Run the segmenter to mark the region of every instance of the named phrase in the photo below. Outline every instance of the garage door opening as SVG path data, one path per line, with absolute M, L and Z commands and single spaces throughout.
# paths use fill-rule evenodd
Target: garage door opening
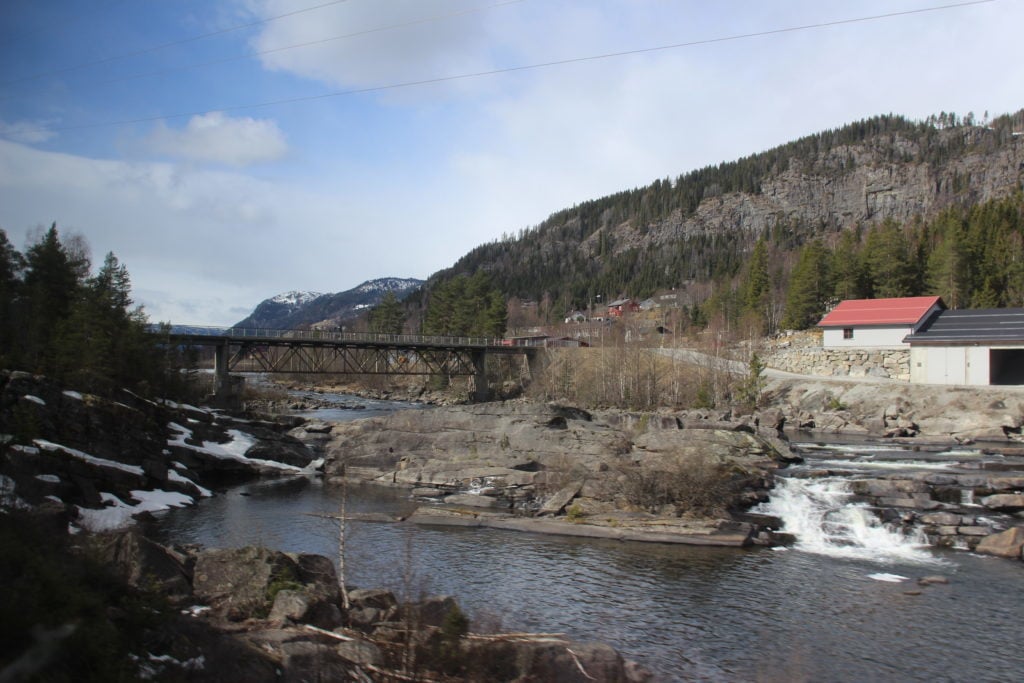
M 998 350 L 992 349 L 990 353 L 990 385 L 1024 385 L 1024 349 L 1002 349 Z

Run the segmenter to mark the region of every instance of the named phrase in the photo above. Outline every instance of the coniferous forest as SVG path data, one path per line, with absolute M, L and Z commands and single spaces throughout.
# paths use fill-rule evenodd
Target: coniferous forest
M 126 267 L 110 252 L 93 275 L 88 244 L 79 235 L 61 236 L 55 224 L 20 254 L 0 229 L 0 367 L 45 375 L 82 391 L 105 395 L 125 387 L 144 395 L 179 396 L 185 385 L 184 378 L 170 370 L 172 349 L 160 346 L 149 330 L 148 321 L 141 307 L 135 307 L 130 296 L 130 278 Z

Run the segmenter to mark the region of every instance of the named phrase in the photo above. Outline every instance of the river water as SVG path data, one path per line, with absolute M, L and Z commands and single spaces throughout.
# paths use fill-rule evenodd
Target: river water
M 665 681 L 1019 681 L 1024 671 L 1024 564 L 957 551 L 933 551 L 885 530 L 844 502 L 841 482 L 792 479 L 782 481 L 771 511 L 783 515 L 800 540 L 789 549 L 701 548 L 555 537 L 497 530 L 425 527 L 401 523 L 349 521 L 348 585 L 389 588 L 402 598 L 441 593 L 456 596 L 479 630 L 494 628 L 565 633 L 577 639 L 606 641 L 653 670 Z M 339 490 L 313 477 L 255 483 L 235 488 L 193 507 L 166 512 L 147 530 L 162 542 L 197 542 L 211 547 L 259 544 L 288 551 L 336 555 L 336 526 L 323 515 L 337 511 Z M 884 461 L 904 467 L 936 467 L 934 458 L 917 462 L 910 453 L 872 453 L 871 447 L 807 445 L 803 452 L 812 460 Z M 413 509 L 404 492 L 371 486 L 349 486 L 349 512 L 401 515 Z M 917 586 L 918 577 L 948 576 L 949 584 Z M 345 417 L 361 417 L 358 410 L 345 410 Z M 937 466 L 950 466 L 955 453 Z

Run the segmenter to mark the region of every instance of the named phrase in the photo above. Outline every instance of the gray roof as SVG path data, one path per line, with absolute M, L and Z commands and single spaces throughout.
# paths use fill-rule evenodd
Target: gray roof
M 990 343 L 1024 343 L 1024 308 L 1003 308 L 1001 309 L 981 309 L 943 310 L 936 313 L 913 334 L 907 336 L 904 341 L 915 344 L 949 343 L 953 344 Z

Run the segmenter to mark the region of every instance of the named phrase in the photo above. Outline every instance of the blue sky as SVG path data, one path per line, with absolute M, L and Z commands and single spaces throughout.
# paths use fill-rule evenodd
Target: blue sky
M 20 249 L 34 230 L 56 221 L 62 231 L 83 234 L 97 262 L 113 250 L 132 274 L 135 298 L 154 319 L 196 324 L 230 324 L 242 318 L 261 300 L 287 290 L 341 291 L 378 276 L 427 277 L 479 244 L 536 224 L 551 213 L 579 202 L 766 149 L 806 134 L 889 111 L 918 119 L 942 111 L 1001 114 L 1024 108 L 1024 63 L 1019 54 L 1024 1 L 1005 0 L 469 78 L 449 77 L 939 7 L 943 1 L 627 0 L 8 0 L 0 6 L 0 226 Z M 390 87 L 440 77 L 441 83 Z

